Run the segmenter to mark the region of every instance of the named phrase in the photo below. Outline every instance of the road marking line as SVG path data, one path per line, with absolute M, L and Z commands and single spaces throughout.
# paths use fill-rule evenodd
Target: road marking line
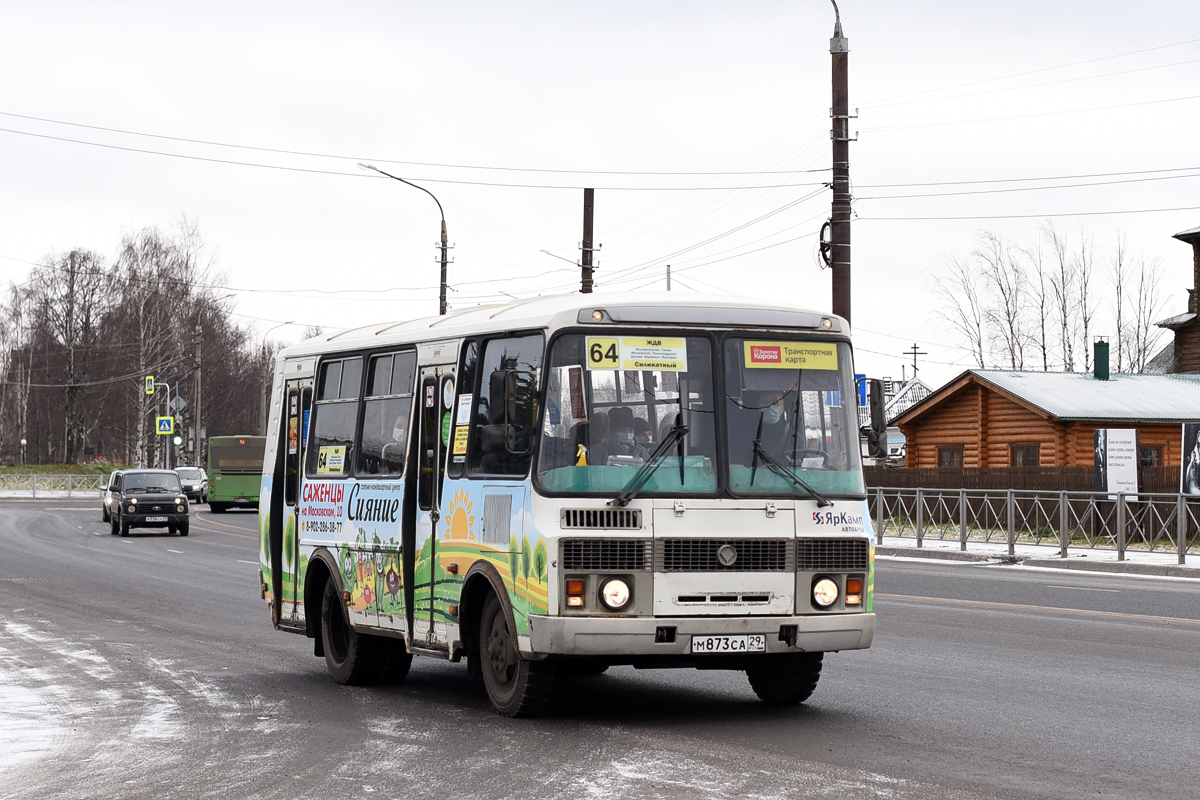
M 167 552 L 179 554 L 183 554 L 183 551 L 174 550 L 172 549 L 168 549 Z
M 224 523 L 205 517 L 201 517 L 202 521 L 207 524 L 211 524 L 220 526 L 246 533 L 254 533 L 257 526 L 257 520 L 254 528 L 249 529 Z
M 240 559 L 236 562 L 240 563 L 258 566 L 260 562 L 256 562 L 241 560 Z
M 1122 590 L 1072 586 L 1050 585 L 1046 585 L 1046 588 L 1065 589 L 1069 590 L 1088 591 L 1097 592 L 1118 593 Z
M 42 510 L 48 511 L 89 511 L 94 509 L 90 506 L 86 506 L 84 507 L 47 507 Z
M 950 606 L 962 606 L 988 610 L 1023 611 L 1051 615 L 1059 614 L 1087 618 L 1121 620 L 1125 621 L 1181 625 L 1200 629 L 1200 620 L 1194 619 L 1156 616 L 1083 609 L 1076 609 L 996 602 L 876 593 L 875 599 L 892 600 Z

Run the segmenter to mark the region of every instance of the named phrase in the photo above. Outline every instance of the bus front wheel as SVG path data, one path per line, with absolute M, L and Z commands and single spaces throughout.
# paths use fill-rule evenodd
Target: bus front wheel
M 746 670 L 751 687 L 760 700 L 771 705 L 793 705 L 803 702 L 811 696 L 818 683 L 822 667 L 823 652 L 810 653 L 770 655 L 760 656 L 761 662 Z
M 328 671 L 337 683 L 347 685 L 361 685 L 373 683 L 378 679 L 383 665 L 383 652 L 378 638 L 358 633 L 351 627 L 335 581 L 331 576 L 326 583 L 321 606 L 321 637 Z
M 516 637 L 500 600 L 494 593 L 490 593 L 483 607 L 479 628 L 479 649 L 480 667 L 489 699 L 498 713 L 508 717 L 522 717 L 534 715 L 544 708 L 551 694 L 555 665 L 548 661 L 537 662 L 522 659 L 518 650 Z

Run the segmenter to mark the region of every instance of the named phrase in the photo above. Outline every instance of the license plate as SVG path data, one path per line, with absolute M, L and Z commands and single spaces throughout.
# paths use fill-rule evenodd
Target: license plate
M 727 653 L 766 652 L 766 636 L 762 634 L 753 634 L 740 636 L 701 636 L 693 635 L 692 640 L 692 653 Z
M 167 517 L 163 516 L 152 516 L 144 518 L 146 522 L 167 522 Z

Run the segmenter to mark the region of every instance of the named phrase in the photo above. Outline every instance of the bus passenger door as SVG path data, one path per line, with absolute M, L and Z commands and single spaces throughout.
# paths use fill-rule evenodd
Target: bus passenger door
M 303 587 L 299 548 L 299 502 L 303 470 L 303 457 L 307 435 L 307 424 L 312 401 L 312 378 L 287 382 L 285 389 L 284 448 L 284 492 L 282 525 L 283 535 L 283 591 L 281 612 L 284 619 L 298 621 L 302 619 Z
M 445 578 L 438 551 L 438 534 L 442 511 L 442 484 L 444 479 L 454 390 L 453 379 L 454 365 L 421 366 L 419 388 L 419 434 L 417 458 L 417 516 L 415 548 L 413 634 L 412 639 L 415 645 L 444 645 L 448 642 L 446 623 L 450 599 L 439 595 L 438 586 Z

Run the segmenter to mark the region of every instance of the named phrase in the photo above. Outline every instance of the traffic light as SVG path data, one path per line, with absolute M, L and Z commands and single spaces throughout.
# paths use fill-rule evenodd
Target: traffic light
M 180 446 L 183 440 L 181 436 L 177 434 L 173 438 L 173 444 L 176 446 Z

